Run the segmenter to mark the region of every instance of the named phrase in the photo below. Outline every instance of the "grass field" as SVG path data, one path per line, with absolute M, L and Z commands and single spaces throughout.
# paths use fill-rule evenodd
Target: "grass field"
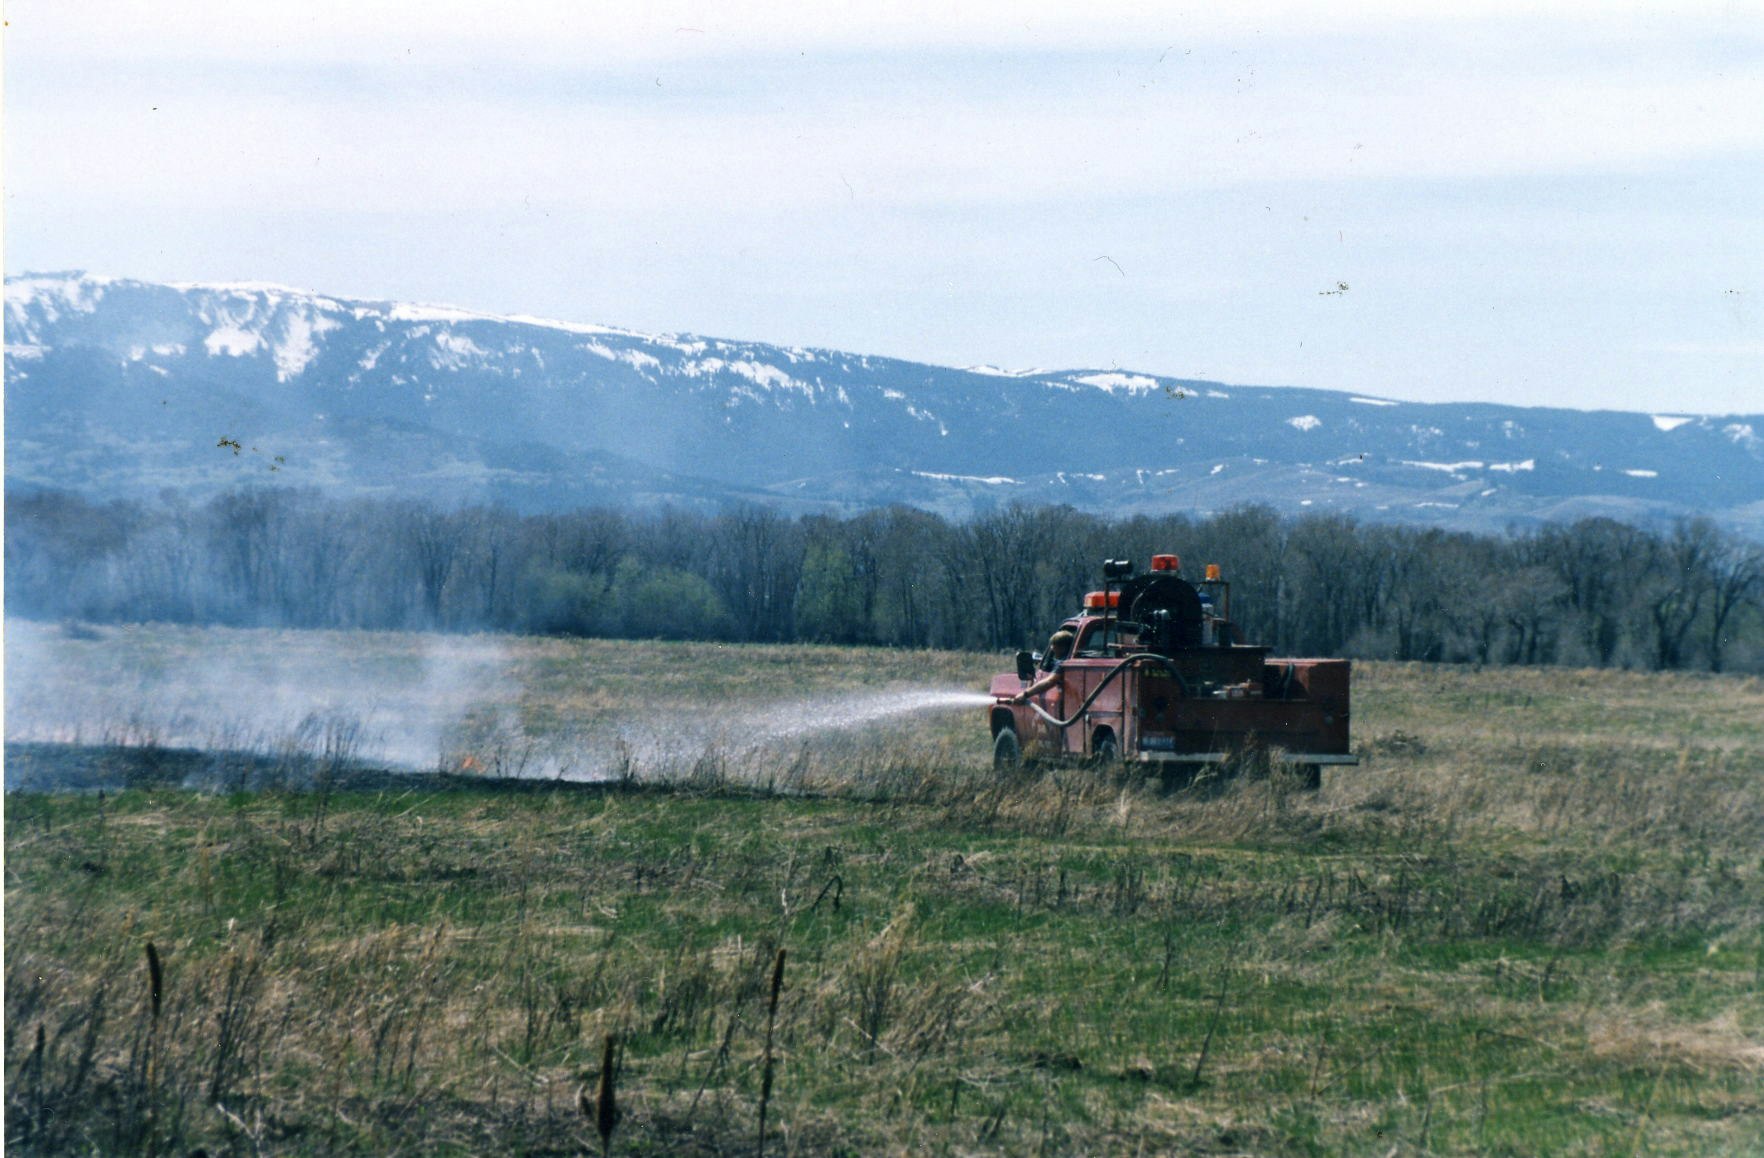
M 7 1145 L 21 1153 L 597 1153 L 594 1105 L 609 1038 L 616 1154 L 737 1153 L 771 1153 L 1754 1154 L 1764 1151 L 1764 684 L 1754 679 L 1363 664 L 1355 669 L 1357 769 L 1330 770 L 1317 794 L 1278 778 L 1241 778 L 1176 794 L 1113 772 L 1057 768 L 1001 784 L 989 774 L 981 710 L 958 706 L 1006 657 L 843 650 L 8 624 L 8 785 L 53 783 L 58 764 L 101 751 L 124 778 L 152 747 L 256 752 L 263 767 L 301 768 L 304 791 L 198 792 L 171 782 L 98 793 L 12 790 L 5 813 Z M 386 760 L 477 775 L 343 791 L 309 771 Z

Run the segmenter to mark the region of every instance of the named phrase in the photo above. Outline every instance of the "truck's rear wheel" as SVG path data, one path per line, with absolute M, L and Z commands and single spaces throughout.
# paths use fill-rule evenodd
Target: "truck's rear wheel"
M 1102 764 L 1113 764 L 1120 760 L 1119 745 L 1113 733 L 1103 730 L 1093 737 L 1092 747 L 1095 760 Z
M 994 770 L 1000 772 L 1015 772 L 1022 766 L 1021 747 L 1017 736 L 1013 728 L 1006 727 L 999 730 L 994 739 L 993 764 Z

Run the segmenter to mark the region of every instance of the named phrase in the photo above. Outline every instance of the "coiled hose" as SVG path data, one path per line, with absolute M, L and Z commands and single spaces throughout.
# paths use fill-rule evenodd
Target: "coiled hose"
M 1127 657 L 1110 669 L 1105 676 L 1072 714 L 1064 720 L 1055 717 L 1033 701 L 1025 701 L 1034 712 L 1051 725 L 1063 730 L 1082 718 L 1104 689 L 1123 671 L 1132 666 L 1154 663 L 1160 666 L 1176 681 L 1181 694 L 1185 697 L 1189 694 L 1185 681 L 1171 660 L 1164 656 L 1148 653 L 1142 653 Z

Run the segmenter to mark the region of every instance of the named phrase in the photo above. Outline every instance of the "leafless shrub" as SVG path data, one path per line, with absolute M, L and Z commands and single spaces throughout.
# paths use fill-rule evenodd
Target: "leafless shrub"
M 218 980 L 217 1006 L 214 1011 L 214 1042 L 207 1069 L 206 1098 L 209 1103 L 220 1103 L 228 1099 L 240 1082 L 255 1072 L 269 1025 L 259 1012 L 264 987 L 262 959 L 258 952 L 248 949 L 243 952 L 235 951 L 227 955 Z

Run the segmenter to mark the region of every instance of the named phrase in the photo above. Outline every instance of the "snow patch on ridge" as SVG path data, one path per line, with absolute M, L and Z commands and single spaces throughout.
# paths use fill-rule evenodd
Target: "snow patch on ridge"
M 1409 460 L 1401 460 L 1403 465 L 1455 474 L 1462 471 L 1472 469 L 1482 470 L 1485 464 L 1481 461 L 1473 460 L 1451 463 Z
M 608 335 L 632 337 L 648 340 L 649 336 L 638 332 L 591 323 L 573 322 L 528 315 L 510 315 L 503 319 L 508 322 L 571 333 L 590 335 Z
M 719 357 L 687 360 L 678 368 L 681 374 L 691 377 L 712 376 L 726 372 L 739 376 L 768 392 L 778 389 L 797 391 L 813 400 L 814 391 L 812 386 L 791 376 L 775 366 L 750 360 L 725 361 Z M 737 388 L 736 392 L 744 396 L 758 397 L 744 388 Z
M 648 368 L 661 366 L 661 360 L 644 351 L 633 349 L 616 350 L 599 341 L 590 341 L 582 344 L 581 348 L 585 351 L 608 360 L 624 362 L 641 372 Z M 543 359 L 539 358 L 538 351 L 533 352 L 543 368 Z
M 1650 415 L 1652 422 L 1656 429 L 1662 432 L 1669 432 L 1679 427 L 1694 421 L 1694 417 L 1659 415 Z
M 655 336 L 637 331 L 585 322 L 575 322 L 521 314 L 502 315 L 443 305 L 411 303 L 393 303 L 383 309 L 370 305 L 358 306 L 353 312 L 357 318 L 382 317 L 390 321 L 458 323 L 473 322 L 510 323 L 574 334 L 628 337 L 684 348 Z M 697 343 L 698 350 L 703 350 L 703 343 Z
M 14 325 L 24 322 L 26 306 L 34 304 L 42 315 L 42 321 L 52 324 L 60 319 L 63 313 L 93 313 L 114 279 L 96 275 L 72 273 L 33 275 L 6 279 L 5 292 L 9 316 Z
M 1145 393 L 1158 388 L 1160 384 L 1154 379 L 1146 376 L 1117 373 L 1099 373 L 1095 374 L 1075 376 L 1072 381 L 1092 386 L 1110 393 L 1121 391 L 1131 394 Z
M 277 369 L 278 381 L 285 382 L 301 373 L 317 357 L 318 347 L 315 338 L 327 332 L 340 328 L 340 323 L 322 313 L 313 316 L 297 311 L 289 314 L 284 325 L 283 339 L 273 347 L 272 352 Z
M 204 340 L 204 346 L 209 355 L 241 357 L 252 353 L 263 346 L 261 335 L 246 330 L 234 323 L 227 322 L 215 328 Z
M 454 307 L 402 303 L 392 305 L 390 309 L 385 311 L 383 316 L 392 321 L 427 323 L 458 323 L 478 321 L 496 321 L 503 320 L 493 316 Z M 381 312 L 370 308 L 367 316 L 376 316 Z
M 1322 420 L 1314 415 L 1302 415 L 1287 419 L 1286 424 L 1305 433 L 1322 426 Z
M 488 353 L 468 337 L 445 330 L 435 335 L 434 342 L 437 349 L 430 357 L 430 364 L 438 369 L 459 370 L 464 368 L 476 359 L 484 359 Z
M 694 358 L 708 349 L 708 344 L 702 340 L 694 341 L 681 341 L 677 337 L 663 336 L 652 336 L 646 339 L 650 343 L 678 351 Z
M 157 283 L 149 282 L 133 283 L 145 286 L 160 284 L 181 292 L 194 292 L 241 297 L 263 297 L 276 301 L 285 298 L 298 299 L 322 308 L 341 310 L 340 303 L 310 290 L 264 281 L 240 281 L 236 282 L 177 282 Z
M 909 473 L 919 477 L 940 481 L 969 482 L 991 485 L 1020 485 L 1020 480 L 1003 476 L 973 476 L 921 471 L 914 470 Z
M 1416 460 L 1399 460 L 1401 465 L 1453 474 L 1469 470 L 1485 470 L 1510 473 L 1535 471 L 1535 459 L 1528 459 L 1518 462 L 1497 462 L 1485 463 L 1479 460 L 1469 460 L 1454 462 L 1439 462 Z
M 909 403 L 906 407 L 907 414 L 912 418 L 919 421 L 932 422 L 938 427 L 940 437 L 947 437 L 949 433 L 947 425 L 932 412 L 922 410 Z
M 811 396 L 813 392 L 812 387 L 773 365 L 746 360 L 730 362 L 727 369 L 767 389 L 777 388 L 795 390 Z

